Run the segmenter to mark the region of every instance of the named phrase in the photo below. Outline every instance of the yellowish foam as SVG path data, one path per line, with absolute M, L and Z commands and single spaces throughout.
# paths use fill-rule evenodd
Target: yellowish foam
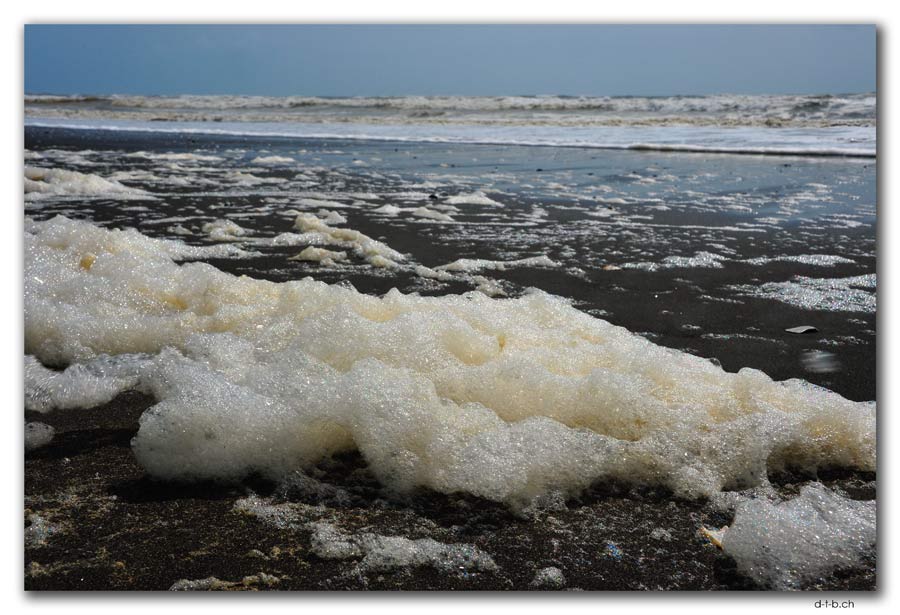
M 425 298 L 393 291 L 379 298 L 308 279 L 280 284 L 227 274 L 204 263 L 175 264 L 180 245 L 59 217 L 28 224 L 25 239 L 25 350 L 45 363 L 94 363 L 103 354 L 146 353 L 152 356 L 135 366 L 140 383 L 159 403 L 144 414 L 133 449 L 150 474 L 165 478 L 237 478 L 254 471 L 278 477 L 339 451 L 358 449 L 382 482 L 400 491 L 422 486 L 448 493 L 462 491 L 518 506 L 551 492 L 571 495 L 602 478 L 664 486 L 692 498 L 765 483 L 767 470 L 785 465 L 875 469 L 875 403 L 856 403 L 803 381 L 776 382 L 752 368 L 731 374 L 703 359 L 656 345 L 620 327 L 578 311 L 562 299 L 536 291 L 515 299 L 493 299 L 478 293 Z M 310 219 L 308 231 L 328 233 L 336 229 Z

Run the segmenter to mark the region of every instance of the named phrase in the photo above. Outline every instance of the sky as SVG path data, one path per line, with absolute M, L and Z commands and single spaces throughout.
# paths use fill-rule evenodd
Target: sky
M 664 96 L 681 94 L 844 93 L 876 91 L 876 33 L 873 25 L 431 25 L 26 25 L 24 41 L 25 92 L 67 94 L 204 94 L 365 96 L 434 95 L 527 95 L 531 94 Z

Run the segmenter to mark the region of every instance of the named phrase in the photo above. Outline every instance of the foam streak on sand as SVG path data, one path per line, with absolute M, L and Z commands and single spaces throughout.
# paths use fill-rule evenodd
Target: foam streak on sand
M 462 491 L 520 507 L 547 493 L 574 494 L 601 478 L 665 486 L 688 498 L 766 482 L 766 470 L 786 465 L 810 468 L 833 466 L 875 470 L 875 404 L 858 403 L 800 381 L 775 382 L 755 369 L 728 373 L 704 359 L 659 346 L 539 291 L 503 301 L 476 294 L 425 298 L 392 291 L 380 298 L 310 280 L 277 283 L 233 276 L 204 263 L 175 264 L 173 242 L 151 240 L 134 231 L 108 231 L 84 222 L 58 218 L 28 225 L 25 236 L 25 350 L 44 364 L 94 364 L 106 355 L 148 353 L 134 368 L 136 378 L 159 402 L 144 414 L 132 448 L 149 474 L 168 479 L 239 478 L 255 471 L 277 478 L 341 451 L 358 449 L 382 483 L 400 492 L 422 486 L 446 493 Z M 65 406 L 64 391 L 54 393 L 57 404 Z
M 362 557 L 358 567 L 363 571 L 382 571 L 394 568 L 412 566 L 431 566 L 442 572 L 459 574 L 468 571 L 494 571 L 498 567 L 490 556 L 470 544 L 443 544 L 429 538 L 414 540 L 397 536 L 385 536 L 369 533 L 348 535 L 328 523 L 319 522 L 310 524 L 311 535 L 311 551 L 323 559 L 349 559 Z

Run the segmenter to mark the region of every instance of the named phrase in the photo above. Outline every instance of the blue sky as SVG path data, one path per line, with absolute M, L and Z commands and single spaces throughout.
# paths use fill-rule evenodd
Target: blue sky
M 574 95 L 657 95 L 727 93 L 839 93 L 875 91 L 876 73 L 875 26 L 860 25 L 439 25 L 128 25 L 27 25 L 25 29 L 25 91 L 29 93 L 321 95 L 325 96 L 569 94 Z

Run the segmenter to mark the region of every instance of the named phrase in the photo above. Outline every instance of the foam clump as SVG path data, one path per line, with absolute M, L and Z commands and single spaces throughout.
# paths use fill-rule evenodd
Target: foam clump
M 436 270 L 425 266 L 417 265 L 414 269 L 415 274 L 423 278 L 432 279 L 445 282 L 454 280 L 456 278 L 453 274 L 446 271 Z
M 386 204 L 372 210 L 373 212 L 387 215 L 391 216 L 395 216 L 404 210 L 404 209 L 394 205 Z
M 244 258 L 254 254 L 232 245 L 190 246 L 180 241 L 147 237 L 134 229 L 107 229 L 84 222 L 76 222 L 64 216 L 57 216 L 49 220 L 38 222 L 26 217 L 24 225 L 26 236 L 40 234 L 42 243 L 64 250 L 72 246 L 73 242 L 77 242 L 81 257 L 77 262 L 82 269 L 89 270 L 97 261 L 97 254 L 103 252 L 112 255 L 127 254 L 136 259 L 152 259 L 166 261 L 176 260 L 180 261 L 210 258 Z
M 531 582 L 530 586 L 537 589 L 559 589 L 565 587 L 567 582 L 563 573 L 558 567 L 549 567 L 538 570 L 534 578 Z
M 296 201 L 297 205 L 304 207 L 315 208 L 332 209 L 330 210 L 345 208 L 348 206 L 340 202 L 326 199 L 314 198 L 301 198 Z
M 125 195 L 145 195 L 143 191 L 125 186 L 118 182 L 106 179 L 96 175 L 77 172 L 63 169 L 31 167 L 26 166 L 24 172 L 24 191 L 26 200 L 34 200 L 49 196 L 98 196 L 106 194 L 115 194 L 120 198 Z
M 323 522 L 311 523 L 311 552 L 324 559 L 360 559 L 359 568 L 363 571 L 383 571 L 401 567 L 413 567 L 428 566 L 445 573 L 472 571 L 489 572 L 497 570 L 497 565 L 489 555 L 471 544 L 444 544 L 429 538 L 414 540 L 397 536 L 384 536 L 370 533 L 346 534 L 333 525 Z
M 752 285 L 735 285 L 728 288 L 743 295 L 775 300 L 804 309 L 840 312 L 858 312 L 875 313 L 877 304 L 876 286 L 877 274 L 865 274 L 843 278 L 812 278 L 804 276 L 795 276 L 790 280 L 782 282 L 768 282 L 758 286 Z
M 741 262 L 754 265 L 765 265 L 776 262 L 788 262 L 814 266 L 819 266 L 824 267 L 842 264 L 855 264 L 854 260 L 842 256 L 822 254 L 805 254 L 801 255 L 780 256 L 772 257 L 760 257 L 742 260 Z
M 211 241 L 222 242 L 239 241 L 243 240 L 244 236 L 248 231 L 231 220 L 220 219 L 204 224 L 202 228 L 203 232 L 206 233 Z
M 317 248 L 313 246 L 309 246 L 298 254 L 288 259 L 291 260 L 298 260 L 303 261 L 318 262 L 326 266 L 332 266 L 339 261 L 345 261 L 347 258 L 346 252 L 340 251 L 333 251 L 322 248 Z
M 38 422 L 29 422 L 24 425 L 24 447 L 26 452 L 30 452 L 48 445 L 53 439 L 55 435 L 55 430 L 52 426 Z
M 482 259 L 459 259 L 448 264 L 438 266 L 437 270 L 460 272 L 476 272 L 486 270 L 496 270 L 503 271 L 508 268 L 521 267 L 544 267 L 551 268 L 559 265 L 546 255 L 538 256 L 506 261 Z
M 255 517 L 266 524 L 279 529 L 288 529 L 295 530 L 304 528 L 309 521 L 307 517 L 310 511 L 317 508 L 302 503 L 290 502 L 274 503 L 270 500 L 251 494 L 235 501 L 233 510 L 239 513 Z
M 746 500 L 736 506 L 734 523 L 722 532 L 720 540 L 723 550 L 734 558 L 740 571 L 762 585 L 782 590 L 799 589 L 804 582 L 812 582 L 833 570 L 859 565 L 866 556 L 873 555 L 876 538 L 876 501 L 857 501 L 840 496 L 817 482 L 803 487 L 797 497 L 784 502 L 776 503 L 764 498 Z
M 230 171 L 225 175 L 225 179 L 241 186 L 255 186 L 267 184 L 278 184 L 285 183 L 289 180 L 281 177 L 261 177 L 248 173 L 240 171 Z
M 336 211 L 332 210 L 320 209 L 317 214 L 325 223 L 331 225 L 347 223 L 347 219 L 343 215 Z
M 293 158 L 281 156 L 273 155 L 268 156 L 259 156 L 255 158 L 250 162 L 253 164 L 292 164 L 297 162 Z
M 156 160 L 162 160 L 176 162 L 220 162 L 224 158 L 214 155 L 207 155 L 190 152 L 174 153 L 175 152 L 159 153 L 139 151 L 123 155 L 127 158 L 142 158 Z
M 373 239 L 357 230 L 332 227 L 324 220 L 314 215 L 306 214 L 299 214 L 295 221 L 295 228 L 319 241 L 328 245 L 333 245 L 351 250 L 358 256 L 366 260 L 371 264 L 378 267 L 396 266 L 398 261 L 405 261 L 405 256 L 383 243 Z
M 121 392 L 138 388 L 140 380 L 139 371 L 144 362 L 140 357 L 132 355 L 121 355 L 117 357 L 101 356 L 87 364 L 74 364 L 62 371 L 54 371 L 43 366 L 35 357 L 26 355 L 24 359 L 24 387 L 25 409 L 43 413 L 56 409 L 89 408 L 109 402 Z
M 650 262 L 624 263 L 620 266 L 623 268 L 640 269 L 648 271 L 657 271 L 662 269 L 679 268 L 724 268 L 722 262 L 728 260 L 727 257 L 714 253 L 701 251 L 690 257 L 680 256 L 670 256 L 663 258 L 660 263 Z
M 111 231 L 61 217 L 28 225 L 25 237 L 25 349 L 43 364 L 82 364 L 84 371 L 62 372 L 76 378 L 96 376 L 105 356 L 150 354 L 137 371 L 137 387 L 154 396 L 158 403 L 144 414 L 132 447 L 141 466 L 157 478 L 235 480 L 255 472 L 278 479 L 341 452 L 358 450 L 377 479 L 396 493 L 424 487 L 445 493 L 464 492 L 521 508 L 549 493 L 573 495 L 600 479 L 669 487 L 682 497 L 707 497 L 724 490 L 767 484 L 767 472 L 782 467 L 875 469 L 875 403 L 858 403 L 802 381 L 775 382 L 756 369 L 730 373 L 702 358 L 663 347 L 572 307 L 567 301 L 535 290 L 515 299 L 492 299 L 479 293 L 428 298 L 392 291 L 379 298 L 308 279 L 279 283 L 233 276 L 204 263 L 174 263 L 175 242 L 152 240 L 134 231 Z
M 239 581 L 226 581 L 213 577 L 193 580 L 189 579 L 181 579 L 177 581 L 170 587 L 168 591 L 235 591 L 256 590 L 260 588 L 272 588 L 278 586 L 281 581 L 279 577 L 261 572 L 254 575 L 245 576 Z
M 484 192 L 478 191 L 478 192 L 467 194 L 462 194 L 451 196 L 445 202 L 450 205 L 479 205 L 499 207 L 503 207 L 503 204 L 487 196 Z
M 435 211 L 426 207 L 419 207 L 411 210 L 410 212 L 412 216 L 419 218 L 423 218 L 435 220 L 441 222 L 454 222 L 454 220 L 451 216 L 441 212 Z

